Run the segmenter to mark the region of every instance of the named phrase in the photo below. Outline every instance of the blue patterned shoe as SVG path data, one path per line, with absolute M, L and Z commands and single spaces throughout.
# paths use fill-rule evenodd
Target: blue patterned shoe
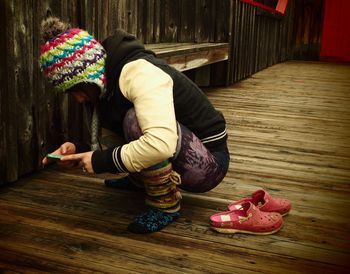
M 133 222 L 129 224 L 128 229 L 131 232 L 140 234 L 156 232 L 161 230 L 168 225 L 174 221 L 180 216 L 179 212 L 172 213 L 168 213 L 156 208 L 148 208 L 146 211 L 135 217 Z
M 117 179 L 107 179 L 104 181 L 106 186 L 112 188 L 120 189 L 122 190 L 139 191 L 143 191 L 143 189 L 142 188 L 137 186 L 130 181 L 128 176 L 126 177 L 125 177 Z

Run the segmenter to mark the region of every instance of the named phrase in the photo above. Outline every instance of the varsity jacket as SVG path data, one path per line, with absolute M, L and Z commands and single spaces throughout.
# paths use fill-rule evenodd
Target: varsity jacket
M 154 53 L 145 49 L 143 45 L 138 42 L 135 37 L 119 30 L 115 35 L 108 38 L 102 43 L 107 52 L 106 65 L 106 73 L 107 87 L 98 107 L 101 126 L 123 135 L 123 120 L 126 113 L 132 106 L 135 110 L 137 119 L 143 134 L 139 139 L 115 148 L 94 152 L 92 156 L 92 165 L 95 173 L 110 172 L 114 173 L 123 172 L 138 172 L 171 157 L 175 154 L 178 137 L 176 121 L 191 130 L 204 144 L 211 151 L 226 150 L 227 137 L 225 120 L 222 114 L 214 108 L 200 88 L 183 74 L 167 64 L 164 60 L 157 58 Z

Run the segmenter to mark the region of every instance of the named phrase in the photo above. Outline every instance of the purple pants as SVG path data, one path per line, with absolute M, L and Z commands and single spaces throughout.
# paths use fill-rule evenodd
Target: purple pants
M 175 171 L 181 175 L 182 184 L 179 187 L 184 190 L 191 192 L 206 192 L 217 186 L 223 179 L 227 173 L 229 162 L 229 155 L 228 151 L 220 151 L 210 152 L 204 145 L 198 137 L 187 128 L 177 122 L 178 132 L 178 141 L 175 155 L 170 160 Z M 123 123 L 125 138 L 128 142 L 139 139 L 142 133 L 138 123 L 134 109 L 130 109 L 125 116 Z

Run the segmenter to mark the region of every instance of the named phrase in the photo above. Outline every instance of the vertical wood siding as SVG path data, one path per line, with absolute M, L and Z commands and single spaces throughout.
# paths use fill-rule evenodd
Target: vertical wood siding
M 296 0 L 295 9 L 295 14 L 293 40 L 294 49 L 293 50 L 293 58 L 301 60 L 319 60 L 320 55 L 321 41 L 322 29 L 324 10 L 324 0 Z
M 260 8 L 237 0 L 233 0 L 233 17 L 231 43 L 231 62 L 229 72 L 229 82 L 234 83 L 251 75 L 254 73 L 274 64 L 288 60 L 292 58 L 293 48 L 292 39 L 293 29 L 294 1 L 289 1 L 286 13 L 284 17 L 269 14 Z

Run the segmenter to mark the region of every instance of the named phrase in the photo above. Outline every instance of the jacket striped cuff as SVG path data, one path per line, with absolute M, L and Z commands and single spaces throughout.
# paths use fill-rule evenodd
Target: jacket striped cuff
M 103 173 L 107 172 L 114 173 L 127 173 L 128 171 L 121 159 L 120 151 L 121 153 L 121 147 L 116 147 L 118 148 L 104 150 L 100 151 L 94 151 L 92 155 L 92 167 L 95 173 Z
M 118 171 L 118 172 L 123 173 L 127 173 L 128 171 L 124 164 L 123 163 L 121 157 L 121 146 L 117 147 L 113 150 L 112 157 L 114 163 Z
M 222 132 L 205 138 L 201 139 L 202 143 L 204 144 L 212 142 L 217 141 L 226 137 L 227 136 L 226 129 L 226 127 Z

